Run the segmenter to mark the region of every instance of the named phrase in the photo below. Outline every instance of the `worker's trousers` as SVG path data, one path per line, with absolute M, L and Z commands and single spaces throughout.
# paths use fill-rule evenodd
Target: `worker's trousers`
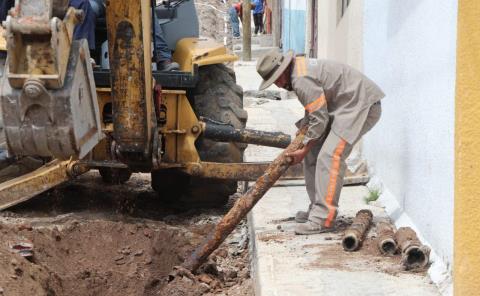
M 229 12 L 230 19 L 230 23 L 232 28 L 232 33 L 233 37 L 240 37 L 240 36 L 239 18 L 236 10 L 234 7 L 230 7 Z
M 310 206 L 308 219 L 325 227 L 332 227 L 337 215 L 338 204 L 346 170 L 346 160 L 350 153 L 355 143 L 378 122 L 381 114 L 381 106 L 379 102 L 370 107 L 362 129 L 354 144 L 350 144 L 340 137 L 333 131 L 328 129 L 306 156 L 304 160 L 304 170 L 307 192 L 311 202 Z
M 263 25 L 263 13 L 254 13 L 253 16 L 255 28 L 254 31 L 255 34 L 259 34 L 263 33 L 264 30 Z

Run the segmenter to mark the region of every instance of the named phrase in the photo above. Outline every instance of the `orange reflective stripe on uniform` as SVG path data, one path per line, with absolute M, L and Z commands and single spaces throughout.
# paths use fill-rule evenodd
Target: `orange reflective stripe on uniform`
M 339 143 L 334 152 L 332 163 L 332 166 L 330 170 L 330 175 L 326 199 L 326 203 L 329 210 L 327 218 L 325 221 L 325 227 L 331 227 L 331 224 L 335 216 L 336 208 L 332 205 L 336 190 L 340 166 L 341 164 L 341 158 L 344 150 L 347 143 L 345 140 L 341 139 L 340 143 Z
M 305 57 L 301 56 L 300 57 L 296 57 L 296 73 L 298 77 L 305 76 L 307 73 L 307 69 L 306 64 Z
M 325 96 L 323 93 L 320 97 L 305 106 L 305 110 L 309 113 L 311 113 L 321 108 L 326 102 Z

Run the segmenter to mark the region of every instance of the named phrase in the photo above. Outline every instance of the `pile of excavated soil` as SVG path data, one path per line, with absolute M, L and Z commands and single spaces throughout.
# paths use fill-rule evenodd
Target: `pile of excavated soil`
M 246 225 L 240 225 L 221 247 L 210 258 L 195 276 L 178 276 L 172 279 L 169 275 L 175 266 L 180 265 L 185 257 L 202 241 L 227 209 L 182 211 L 168 208 L 159 201 L 158 197 L 149 187 L 149 178 L 145 175 L 135 175 L 126 185 L 108 186 L 100 182 L 98 174 L 90 173 L 76 181 L 51 191 L 9 211 L 0 213 L 0 296 L 41 295 L 237 295 L 253 295 L 249 267 L 248 240 Z M 25 258 L 14 252 L 11 247 L 19 243 L 33 244 L 33 257 Z
M 228 11 L 232 1 L 212 0 L 195 0 L 195 2 L 200 28 L 200 37 L 209 37 L 226 46 L 232 52 L 234 44 L 232 37 L 232 29 L 230 23 L 230 18 L 228 14 Z
M 228 36 L 226 29 L 228 26 L 228 4 L 223 1 L 219 0 L 195 0 L 195 4 L 199 21 L 200 27 L 200 36 L 212 38 L 219 42 L 223 44 L 224 42 L 224 37 Z

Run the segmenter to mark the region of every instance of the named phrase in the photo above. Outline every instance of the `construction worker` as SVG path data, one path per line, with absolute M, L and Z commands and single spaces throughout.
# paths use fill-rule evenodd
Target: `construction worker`
M 305 110 L 305 117 L 295 124 L 300 128 L 305 125 L 308 129 L 303 143 L 305 147 L 287 155 L 292 158 L 294 165 L 304 160 L 304 171 L 307 191 L 310 201 L 310 205 L 307 211 L 299 211 L 294 219 L 297 223 L 295 230 L 295 234 L 312 234 L 332 231 L 337 214 L 339 198 L 346 169 L 345 161 L 356 142 L 378 122 L 381 114 L 381 106 L 380 101 L 385 95 L 377 85 L 363 74 L 351 67 L 343 64 L 327 60 L 307 59 L 303 56 L 294 57 L 294 52 L 290 51 L 283 55 L 276 50 L 272 50 L 258 60 L 257 71 L 264 80 L 260 86 L 261 91 L 273 84 L 285 89 L 294 91 Z
M 232 32 L 233 38 L 237 39 L 240 38 L 239 18 L 241 21 L 242 17 L 242 1 L 240 1 L 240 2 L 232 4 L 232 5 L 229 10 L 230 22 L 232 28 Z

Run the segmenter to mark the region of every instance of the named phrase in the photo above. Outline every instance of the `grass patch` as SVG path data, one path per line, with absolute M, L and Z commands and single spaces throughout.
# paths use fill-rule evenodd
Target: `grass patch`
M 378 199 L 381 194 L 381 190 L 379 189 L 369 189 L 369 191 L 368 195 L 364 197 L 364 199 L 367 204 L 374 201 L 378 200 Z

